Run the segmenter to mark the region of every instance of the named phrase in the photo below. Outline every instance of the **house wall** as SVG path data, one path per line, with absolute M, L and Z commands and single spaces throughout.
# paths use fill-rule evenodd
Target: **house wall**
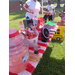
M 21 11 L 20 9 L 20 5 L 19 1 L 15 1 L 11 0 L 10 2 L 9 0 L 9 13 Z

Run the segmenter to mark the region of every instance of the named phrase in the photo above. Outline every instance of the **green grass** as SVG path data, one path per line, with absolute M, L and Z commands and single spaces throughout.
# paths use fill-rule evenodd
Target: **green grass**
M 20 11 L 20 12 L 9 13 L 9 29 L 16 29 L 20 30 L 19 25 L 19 20 L 23 21 L 25 18 L 25 12 L 24 11 Z
M 53 44 L 54 44 L 54 48 L 51 42 L 50 44 L 49 42 L 49 44 L 43 56 L 43 58 L 36 68 L 34 72 L 33 71 L 33 75 L 65 75 L 65 38 L 64 41 L 61 42 L 59 41 L 52 40 Z M 25 12 L 23 11 L 19 11 L 21 12 L 9 13 L 9 29 L 16 29 L 20 30 L 19 25 L 19 20 L 23 21 L 25 18 Z M 56 10 L 56 16 L 54 20 L 55 21 L 61 21 L 61 19 L 58 15 L 58 13 Z M 61 11 L 63 8 L 57 8 L 55 9 Z M 63 45 L 62 46 L 59 44 L 63 43 Z M 39 17 L 42 16 L 40 13 Z
M 33 74 L 34 75 L 65 75 L 65 41 L 61 42 L 53 40 L 52 39 L 53 45 L 54 43 L 54 48 L 51 42 L 50 44 L 49 42 L 49 45 L 46 50 L 43 56 L 43 58 L 36 68 Z M 59 44 L 63 43 L 63 45 L 62 46 Z

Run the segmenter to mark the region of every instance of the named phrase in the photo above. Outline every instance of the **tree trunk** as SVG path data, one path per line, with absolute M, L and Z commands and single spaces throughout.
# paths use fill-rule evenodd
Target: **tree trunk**
M 60 8 L 60 0 L 58 0 L 57 3 L 57 4 L 56 8 Z

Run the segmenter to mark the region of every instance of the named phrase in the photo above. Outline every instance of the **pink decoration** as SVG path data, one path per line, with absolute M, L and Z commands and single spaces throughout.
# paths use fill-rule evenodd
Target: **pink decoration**
M 23 26 L 22 21 L 19 20 L 19 25 L 20 23 L 19 28 L 20 26 L 22 30 L 24 25 Z
M 53 14 L 53 12 L 50 13 Z
M 65 22 L 65 15 L 62 19 L 63 22 Z

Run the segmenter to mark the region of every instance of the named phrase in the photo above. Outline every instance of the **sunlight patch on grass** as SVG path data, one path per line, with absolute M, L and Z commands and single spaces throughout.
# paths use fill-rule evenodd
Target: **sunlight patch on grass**
M 54 20 L 54 21 L 61 22 L 61 17 L 57 16 L 59 17 L 55 17 Z

